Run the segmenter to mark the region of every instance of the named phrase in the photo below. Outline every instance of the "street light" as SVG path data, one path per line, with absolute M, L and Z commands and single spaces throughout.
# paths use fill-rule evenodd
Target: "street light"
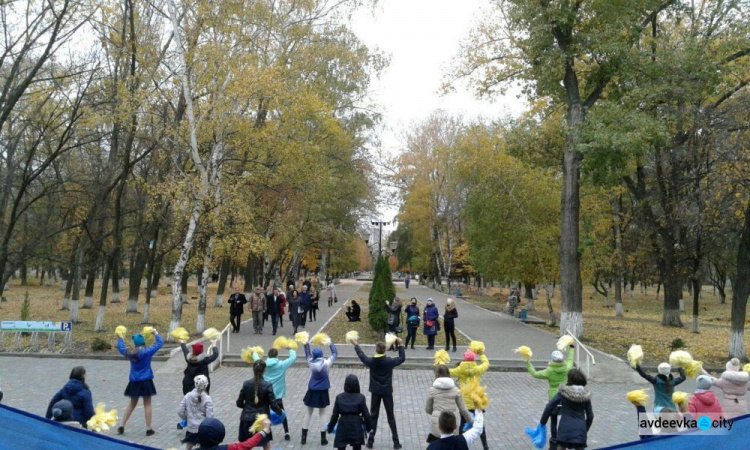
M 378 255 L 382 255 L 382 229 L 383 225 L 389 225 L 390 223 L 391 222 L 379 221 L 371 221 L 371 224 L 379 227 L 378 251 Z

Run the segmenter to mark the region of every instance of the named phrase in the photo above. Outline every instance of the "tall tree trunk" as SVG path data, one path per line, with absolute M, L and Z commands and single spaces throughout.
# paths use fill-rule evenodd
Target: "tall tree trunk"
M 695 277 L 691 281 L 693 288 L 693 297 L 692 320 L 692 333 L 699 333 L 699 325 L 698 321 L 699 315 L 699 303 L 701 287 L 701 283 L 700 278 Z
M 28 268 L 26 263 L 25 263 L 21 265 L 20 274 L 21 282 L 21 286 L 28 286 Z
M 75 263 L 73 266 L 73 272 L 71 277 L 73 281 L 70 314 L 70 320 L 74 323 L 78 323 L 79 311 L 80 289 L 80 281 L 81 267 L 83 258 L 84 248 L 83 242 L 80 242 L 78 248 Z
M 95 324 L 95 332 L 103 331 L 104 327 L 104 320 L 106 312 L 108 285 L 111 274 L 112 266 L 116 264 L 110 259 L 105 265 L 105 270 L 102 279 L 102 283 L 100 295 L 99 309 Z
M 547 324 L 550 326 L 556 326 L 556 318 L 552 304 L 552 300 L 554 293 L 554 288 L 548 284 L 544 285 L 546 297 L 546 303 L 548 311 L 548 319 Z
M 199 294 L 198 312 L 196 322 L 196 333 L 199 334 L 205 330 L 205 315 L 207 300 L 207 288 L 210 278 L 210 272 L 214 249 L 215 243 L 214 234 L 211 233 L 204 258 Z
M 622 297 L 623 260 L 624 257 L 622 249 L 622 232 L 621 228 L 622 224 L 622 209 L 621 205 L 622 199 L 622 195 L 615 195 L 612 202 L 613 208 L 613 229 L 615 245 L 615 283 L 614 287 L 615 295 L 615 317 L 623 317 L 624 311 Z
M 159 258 L 155 263 L 155 266 L 153 272 L 151 286 L 151 297 L 153 298 L 158 295 L 158 290 L 159 284 L 161 280 L 162 268 L 163 258 Z
M 744 343 L 744 332 L 748 297 L 750 294 L 750 200 L 746 206 L 744 223 L 738 248 L 736 263 L 737 270 L 736 277 L 732 285 L 732 299 L 731 322 L 729 344 L 729 356 L 744 360 L 747 358 Z
M 142 323 L 148 323 L 150 316 L 150 310 L 151 298 L 155 295 L 153 284 L 156 272 L 159 269 L 154 267 L 157 265 L 156 258 L 158 243 L 158 239 L 161 226 L 158 223 L 155 227 L 153 238 L 150 242 L 148 254 L 148 261 L 147 266 L 148 268 L 146 278 L 147 282 L 146 291 L 146 298 L 144 308 Z
M 247 299 L 253 291 L 253 275 L 255 271 L 254 264 L 255 259 L 252 252 L 249 251 L 246 264 L 243 275 L 244 277 L 244 294 Z M 295 255 L 296 258 L 296 252 Z
M 127 313 L 137 313 L 138 302 L 141 284 L 142 283 L 143 275 L 148 259 L 148 252 L 144 249 L 139 247 L 135 259 L 135 263 L 133 267 L 131 267 L 128 294 L 128 304 L 126 310 Z
M 227 279 L 229 274 L 231 263 L 231 257 L 225 256 L 222 260 L 220 267 L 219 276 L 216 299 L 215 302 L 215 307 L 223 307 L 223 297 L 226 287 Z
M 94 289 L 96 277 L 96 270 L 93 266 L 89 271 L 87 277 L 84 295 L 84 303 L 82 307 L 84 309 L 91 309 L 93 306 L 93 299 Z
M 660 267 L 661 274 L 664 286 L 664 301 L 662 325 L 664 326 L 683 327 L 680 317 L 680 311 L 679 307 L 680 301 L 680 297 L 682 290 L 682 281 L 674 269 L 675 265 L 673 258 L 669 257 L 665 258 L 661 258 Z
M 180 285 L 182 294 L 181 295 L 182 303 L 187 305 L 188 301 L 188 287 L 190 274 L 186 271 L 183 271 L 182 277 L 180 279 Z
M 111 268 L 112 295 L 110 303 L 114 304 L 121 302 L 120 293 L 120 270 L 119 251 Z
M 80 236 L 77 236 L 74 241 L 71 253 L 69 265 L 68 273 L 62 305 L 61 310 L 69 310 L 70 299 L 72 291 L 73 283 L 76 282 L 75 275 L 75 270 L 76 260 L 78 253 L 78 248 L 81 244 L 81 240 Z

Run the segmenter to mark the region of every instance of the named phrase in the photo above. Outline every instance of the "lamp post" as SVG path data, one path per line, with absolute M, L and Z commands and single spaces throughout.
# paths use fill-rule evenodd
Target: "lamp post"
M 382 229 L 383 225 L 389 225 L 390 223 L 391 222 L 379 221 L 371 221 L 372 226 L 373 225 L 377 225 L 379 228 L 378 250 L 378 255 L 382 255 Z

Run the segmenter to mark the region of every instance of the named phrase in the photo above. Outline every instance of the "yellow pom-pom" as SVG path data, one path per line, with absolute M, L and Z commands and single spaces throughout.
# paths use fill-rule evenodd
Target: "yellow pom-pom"
M 327 334 L 323 333 L 318 333 L 313 336 L 313 337 L 311 341 L 312 345 L 320 347 L 326 347 L 330 345 L 331 344 L 331 340 L 330 338 Z
M 646 406 L 649 400 L 649 396 L 645 389 L 637 389 L 639 390 L 634 390 L 627 393 L 626 396 L 627 400 L 636 405 Z
M 287 345 L 291 351 L 292 350 L 297 351 L 298 349 L 298 343 L 294 340 L 287 340 Z
M 304 331 L 296 334 L 295 334 L 294 338 L 296 342 L 302 345 L 306 345 L 308 342 L 310 337 L 308 332 Z
M 702 362 L 698 361 L 691 361 L 684 369 L 687 376 L 694 379 L 701 374 L 703 369 Z
M 644 357 L 644 354 L 641 345 L 631 345 L 627 353 L 628 360 L 632 368 L 634 368 L 640 364 Z
M 750 373 L 750 363 L 743 365 L 743 371 Z
M 116 425 L 118 418 L 117 412 L 114 408 L 108 412 L 105 411 L 105 403 L 98 403 L 95 408 L 95 414 L 87 422 L 88 429 L 97 432 L 104 432 L 108 431 L 110 427 Z
M 258 414 L 255 421 L 250 427 L 249 430 L 251 434 L 255 434 L 258 433 L 263 430 L 263 421 L 269 417 L 265 414 Z
M 356 330 L 352 330 L 352 331 L 347 332 L 345 336 L 345 341 L 350 344 L 353 344 L 354 341 L 358 341 L 359 339 L 359 334 Z
M 566 351 L 570 346 L 574 344 L 574 340 L 572 336 L 568 335 L 564 335 L 559 338 L 559 339 L 556 346 L 558 350 L 562 351 Z
M 116 327 L 115 333 L 119 338 L 124 339 L 127 333 L 127 328 L 124 326 L 121 325 Z
M 442 349 L 435 352 L 434 357 L 434 366 L 436 367 L 440 365 L 448 365 L 450 362 L 450 356 L 446 350 Z
M 461 394 L 469 396 L 474 404 L 475 409 L 485 410 L 489 404 L 490 401 L 486 393 L 486 387 L 481 386 L 480 383 L 479 378 L 473 378 L 461 387 Z
M 171 336 L 176 340 L 188 341 L 189 339 L 189 332 L 183 327 L 179 327 L 177 328 L 171 332 Z
M 469 345 L 469 349 L 477 355 L 482 355 L 485 351 L 486 350 L 485 345 L 482 341 L 471 341 Z
M 218 339 L 221 335 L 221 333 L 215 328 L 208 328 L 203 332 L 203 336 L 205 339 L 212 340 Z
M 689 400 L 689 396 L 690 395 L 685 392 L 679 391 L 677 391 L 673 392 L 672 397 L 673 402 L 677 405 L 686 405 Z
M 254 362 L 252 358 L 253 351 L 253 347 L 247 347 L 241 351 L 241 359 L 244 361 L 249 364 L 253 364 Z
M 693 359 L 689 352 L 680 350 L 674 351 L 670 354 L 669 361 L 670 365 L 674 367 L 686 368 L 693 360 Z
M 263 358 L 265 355 L 264 349 L 261 346 L 251 347 L 251 351 L 256 354 L 259 358 Z
M 527 362 L 531 359 L 533 354 L 531 349 L 527 346 L 522 346 L 515 349 L 514 352 L 517 353 L 521 354 L 522 358 Z
M 279 350 L 286 348 L 288 345 L 288 340 L 285 336 L 281 336 L 277 338 L 274 341 L 272 348 Z
M 387 348 L 389 348 L 395 344 L 398 338 L 395 334 L 391 333 L 386 333 L 385 338 L 385 343 Z

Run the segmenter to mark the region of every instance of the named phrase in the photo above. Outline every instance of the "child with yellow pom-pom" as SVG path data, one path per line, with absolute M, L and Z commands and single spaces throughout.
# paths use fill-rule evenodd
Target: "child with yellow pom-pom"
M 557 393 L 546 406 L 540 422 L 541 426 L 546 426 L 546 422 L 552 415 L 554 411 L 560 411 L 560 426 L 556 434 L 556 444 L 563 448 L 587 448 L 587 433 L 593 422 L 593 412 L 591 404 L 591 394 L 586 387 L 587 381 L 585 375 L 579 370 L 574 368 L 567 372 L 567 384 L 561 384 Z
M 479 356 L 480 364 L 476 364 L 477 355 L 469 349 L 464 354 L 464 360 L 455 368 L 450 369 L 450 373 L 451 377 L 457 378 L 462 392 L 463 399 L 467 407 L 471 412 L 476 414 L 475 406 L 473 400 L 468 392 L 463 392 L 464 387 L 473 381 L 479 382 L 482 375 L 489 369 L 490 365 L 487 356 L 483 354 Z M 486 431 L 482 429 L 481 440 L 484 448 L 487 448 Z
M 324 354 L 322 349 L 317 347 L 311 351 L 310 342 L 304 343 L 306 359 L 311 372 L 311 377 L 308 383 L 308 389 L 303 401 L 307 409 L 303 424 L 301 444 L 305 445 L 314 410 L 318 409 L 319 419 L 319 428 L 321 431 L 321 445 L 327 445 L 327 440 L 325 434 L 325 421 L 327 408 L 330 404 L 329 393 L 330 386 L 329 373 L 331 367 L 337 357 L 338 353 L 335 344 L 330 343 L 329 347 L 332 355 L 328 358 L 324 358 Z
M 639 389 L 628 392 L 626 395 L 627 400 L 631 402 L 635 406 L 638 415 L 646 413 L 646 407 L 649 400 L 649 396 L 645 389 Z M 653 437 L 652 435 L 639 434 L 639 437 L 641 440 Z
M 186 450 L 191 450 L 194 445 L 198 443 L 198 433 L 200 425 L 205 419 L 214 417 L 214 407 L 212 399 L 207 393 L 208 383 L 208 379 L 202 375 L 195 376 L 194 383 L 195 388 L 184 396 L 178 408 L 178 415 L 182 420 L 186 422 L 186 433 L 185 437 L 181 442 L 185 444 Z
M 197 342 L 188 349 L 184 341 L 180 339 L 179 342 L 187 365 L 184 371 L 184 375 L 182 383 L 183 387 L 183 395 L 187 394 L 195 388 L 194 379 L 199 375 L 205 376 L 208 380 L 209 384 L 205 392 L 210 395 L 210 365 L 218 358 L 219 354 L 216 341 L 211 341 L 211 354 L 204 353 L 204 346 L 202 342 Z
M 674 378 L 672 374 L 672 366 L 666 362 L 662 362 L 657 368 L 658 374 L 654 376 L 649 375 L 641 368 L 640 364 L 636 364 L 634 368 L 642 378 L 651 383 L 654 389 L 654 413 L 658 413 L 664 408 L 670 408 L 677 411 L 677 409 L 671 397 L 675 387 L 685 381 L 685 371 L 681 368 L 677 368 L 681 377 Z
M 283 403 L 286 393 L 286 385 L 285 378 L 287 370 L 292 366 L 297 356 L 295 341 L 280 337 L 274 342 L 274 346 L 268 352 L 268 357 L 266 360 L 266 371 L 264 375 L 264 379 L 272 384 L 273 390 L 277 403 L 280 408 L 285 409 Z M 285 416 L 283 420 L 283 425 L 285 433 L 285 440 L 290 440 L 288 421 Z M 284 360 L 279 359 L 279 350 L 284 349 L 289 350 L 289 357 Z M 253 352 L 251 356 L 254 362 L 259 360 L 263 357 Z
M 270 415 L 271 410 L 280 415 L 284 412 L 278 403 L 274 394 L 273 387 L 264 377 L 267 367 L 267 363 L 260 358 L 253 363 L 253 372 L 254 378 L 244 382 L 242 387 L 236 405 L 243 410 L 240 417 L 238 441 L 244 442 L 257 432 L 250 430 L 260 415 Z M 268 433 L 269 440 L 273 439 L 272 433 Z

